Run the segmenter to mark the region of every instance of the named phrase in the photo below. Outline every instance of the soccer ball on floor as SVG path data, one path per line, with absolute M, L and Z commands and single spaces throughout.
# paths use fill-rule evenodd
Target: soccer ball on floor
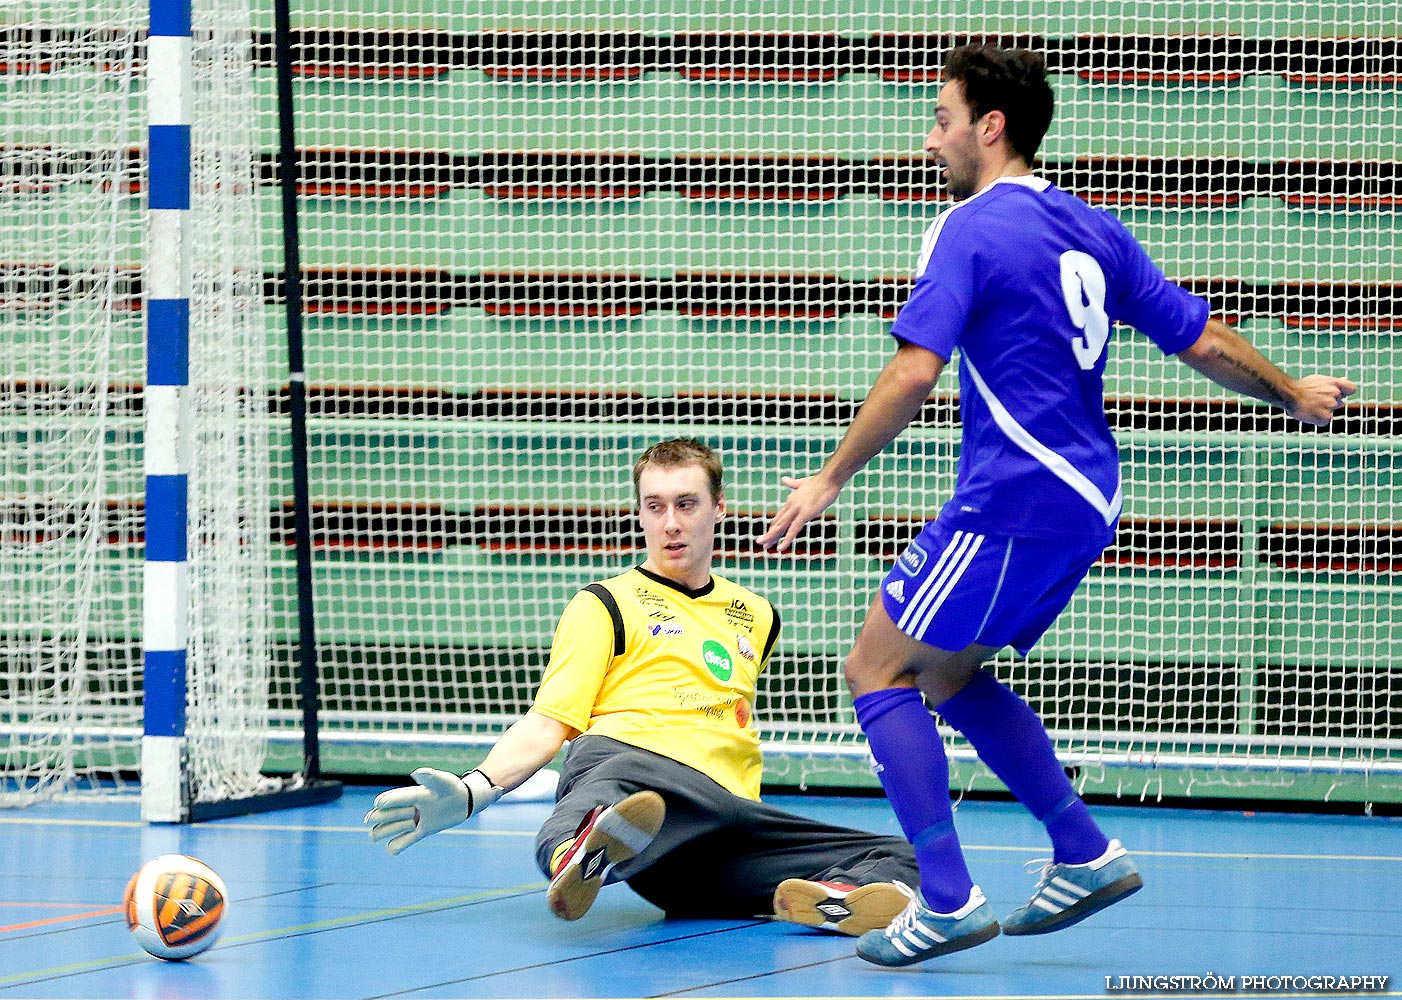
M 124 893 L 123 908 L 128 928 L 144 950 L 158 958 L 174 961 L 189 958 L 207 949 L 216 941 L 227 906 L 225 885 L 219 875 L 202 862 L 184 855 L 170 854 L 147 861 L 131 878 Z

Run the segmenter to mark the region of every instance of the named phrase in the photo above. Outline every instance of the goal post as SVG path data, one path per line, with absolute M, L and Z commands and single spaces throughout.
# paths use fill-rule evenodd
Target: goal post
M 142 816 L 150 822 L 184 822 L 326 802 L 340 796 L 340 783 L 324 779 L 319 770 L 314 632 L 298 647 L 304 756 L 290 779 L 264 775 L 274 652 L 271 418 L 266 391 L 270 377 L 262 266 L 263 222 L 256 184 L 260 134 L 255 99 L 249 5 L 151 0 L 147 53 L 148 134 L 147 355 L 145 447 L 146 513 L 142 774 Z M 305 430 L 294 393 L 290 432 L 294 455 L 304 452 Z M 283 220 L 286 257 L 296 277 L 296 216 Z M 312 596 L 309 589 L 298 593 L 301 626 L 310 631 Z M 299 568 L 306 558 L 304 517 L 294 535 Z M 299 489 L 296 507 L 305 509 L 305 489 Z M 192 126 L 198 120 L 199 146 L 192 142 Z

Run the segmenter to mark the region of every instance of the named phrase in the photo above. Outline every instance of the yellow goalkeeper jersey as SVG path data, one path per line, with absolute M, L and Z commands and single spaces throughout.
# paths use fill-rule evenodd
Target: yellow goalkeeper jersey
M 669 757 L 702 772 L 734 794 L 758 801 L 763 770 L 758 736 L 751 720 L 757 680 L 779 633 L 779 617 L 766 599 L 715 574 L 709 584 L 695 592 L 639 567 L 581 590 L 567 606 L 557 626 L 551 654 L 532 709 L 588 735 L 601 735 Z

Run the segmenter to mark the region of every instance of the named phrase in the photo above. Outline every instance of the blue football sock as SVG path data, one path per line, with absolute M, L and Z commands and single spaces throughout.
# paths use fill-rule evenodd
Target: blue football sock
M 906 837 L 913 845 L 921 875 L 921 893 L 928 907 L 943 914 L 966 905 L 973 887 L 954 826 L 949 790 L 949 771 L 941 738 L 917 688 L 890 688 L 861 695 L 853 700 L 857 716 L 877 765 L 877 772 Z
M 1015 797 L 1046 827 L 1053 844 L 1054 861 L 1075 864 L 1093 860 L 1105 852 L 1108 841 L 1073 788 L 1054 752 L 1054 747 L 1040 719 L 1024 701 L 985 670 L 979 670 L 964 689 L 937 708 L 938 713 L 970 742 L 986 765 L 1001 779 Z

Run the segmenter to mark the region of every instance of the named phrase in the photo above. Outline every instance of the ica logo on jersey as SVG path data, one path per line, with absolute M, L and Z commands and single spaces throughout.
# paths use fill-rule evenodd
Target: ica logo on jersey
M 740 628 L 748 632 L 753 632 L 755 616 L 747 607 L 743 601 L 737 598 L 732 600 L 730 604 L 724 611 L 726 617 L 733 627 Z

